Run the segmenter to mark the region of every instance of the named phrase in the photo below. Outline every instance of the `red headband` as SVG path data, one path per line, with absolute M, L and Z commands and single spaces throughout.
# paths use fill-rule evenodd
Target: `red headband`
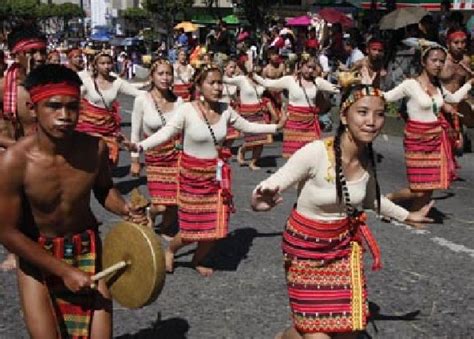
M 60 95 L 71 96 L 79 98 L 80 96 L 80 87 L 77 85 L 65 82 L 60 83 L 52 83 L 41 85 L 36 86 L 29 91 L 30 95 L 31 101 L 35 104 L 42 100 L 46 99 L 53 96 Z
M 465 32 L 461 31 L 457 31 L 450 33 L 448 36 L 448 40 L 461 39 L 465 39 L 467 38 L 467 34 Z
M 369 43 L 369 48 L 375 48 L 384 49 L 384 46 L 382 42 L 376 41 L 374 41 Z
M 22 52 L 26 52 L 32 49 L 46 49 L 46 43 L 44 40 L 38 39 L 26 39 L 18 42 L 13 48 L 11 52 L 14 53 Z

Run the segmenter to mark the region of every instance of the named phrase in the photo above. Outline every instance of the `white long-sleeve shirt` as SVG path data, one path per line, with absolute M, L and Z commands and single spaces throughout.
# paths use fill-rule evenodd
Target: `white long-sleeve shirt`
M 183 67 L 177 63 L 173 65 L 174 83 L 177 84 L 186 84 L 190 82 L 193 76 L 195 71 L 193 67 L 189 64 L 188 64 Z
M 297 81 L 297 79 L 293 76 L 284 76 L 278 79 L 265 79 L 257 75 L 253 75 L 254 79 L 261 85 L 267 88 L 282 89 L 288 90 L 289 94 L 289 104 L 295 106 L 301 106 L 303 107 L 314 106 L 316 96 L 318 90 L 334 93 L 338 93 L 339 92 L 333 84 L 324 79 L 319 77 L 315 78 L 315 85 L 308 86 L 303 89 Z
M 83 73 L 81 76 L 81 80 L 83 81 L 83 85 L 81 87 L 81 93 L 84 98 L 92 104 L 97 107 L 106 108 L 103 101 L 109 108 L 117 98 L 119 93 L 130 95 L 135 97 L 144 92 L 138 89 L 133 85 L 122 79 L 118 77 L 115 78 L 110 88 L 105 90 L 100 88 L 104 101 L 102 99 L 100 95 L 97 91 L 95 87 L 93 77 L 89 74 Z
M 197 111 L 192 103 L 184 103 L 176 109 L 174 117 L 162 128 L 139 144 L 144 150 L 155 147 L 165 142 L 178 133 L 182 133 L 183 137 L 183 150 L 188 154 L 197 158 L 204 159 L 215 159 L 218 154 L 208 127 L 202 117 L 201 112 Z M 226 104 L 222 103 L 222 112 L 219 121 L 211 125 L 217 142 L 220 146 L 224 142 L 227 132 L 227 126 L 230 124 L 235 128 L 240 131 L 253 134 L 268 133 L 275 133 L 277 129 L 277 124 L 261 124 L 249 122 L 240 116 L 231 107 Z
M 437 117 L 433 111 L 433 98 L 439 111 L 444 103 L 444 102 L 453 103 L 459 103 L 467 94 L 471 88 L 470 82 L 465 84 L 454 93 L 449 92 L 447 89 L 443 88 L 444 99 L 439 88 L 437 88 L 436 96 L 430 97 L 422 87 L 420 83 L 415 79 L 406 79 L 393 89 L 383 93 L 384 98 L 389 102 L 394 102 L 406 97 L 408 98 L 407 105 L 407 112 L 410 120 L 425 122 L 432 122 L 437 120 Z
M 324 141 L 318 140 L 306 145 L 300 149 L 274 174 L 256 186 L 265 189 L 274 189 L 278 186 L 282 192 L 300 182 L 300 189 L 297 201 L 297 211 L 308 218 L 320 220 L 337 220 L 346 217 L 344 206 L 338 203 L 337 198 L 334 167 L 329 158 Z M 374 208 L 375 191 L 372 177 L 368 171 L 363 171 L 362 175 L 358 178 L 347 182 L 351 203 L 355 206 L 363 204 Z M 381 214 L 403 221 L 408 217 L 409 212 L 382 196 L 381 201 Z
M 151 135 L 163 127 L 163 122 L 156 108 L 154 100 L 149 92 L 143 92 L 135 98 L 131 119 L 131 142 L 138 143 L 141 138 L 142 132 L 148 136 Z M 170 121 L 174 116 L 177 108 L 184 102 L 179 96 L 176 102 L 175 102 L 172 111 L 162 112 L 164 118 L 166 122 Z M 132 157 L 138 157 L 138 153 L 131 152 Z
M 261 99 L 260 99 L 262 95 L 265 90 L 265 88 L 254 83 L 246 76 L 242 75 L 238 76 L 230 77 L 224 76 L 223 80 L 226 85 L 232 85 L 238 87 L 240 92 L 240 104 L 255 104 L 260 103 Z

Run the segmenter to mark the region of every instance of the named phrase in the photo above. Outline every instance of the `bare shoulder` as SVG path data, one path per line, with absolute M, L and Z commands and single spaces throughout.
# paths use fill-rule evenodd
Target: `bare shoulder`
M 34 136 L 30 136 L 23 138 L 12 146 L 0 153 L 0 182 L 12 184 L 21 181 L 23 177 L 29 161 L 28 155 L 35 145 Z
M 471 68 L 471 58 L 469 56 L 465 55 L 464 56 L 462 62 L 463 64 L 469 68 Z

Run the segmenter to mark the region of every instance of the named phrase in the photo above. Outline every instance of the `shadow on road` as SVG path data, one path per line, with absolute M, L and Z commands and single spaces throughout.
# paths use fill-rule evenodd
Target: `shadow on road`
M 181 339 L 185 339 L 190 327 L 188 321 L 182 318 L 170 318 L 165 320 L 161 320 L 161 315 L 162 314 L 158 313 L 157 319 L 149 328 L 143 329 L 136 333 L 132 334 L 125 334 L 115 338 L 118 339 Z
M 281 157 L 279 156 L 266 156 L 262 157 L 258 160 L 257 165 L 263 168 L 272 167 L 277 167 L 277 159 Z
M 210 259 L 212 266 L 215 270 L 230 271 L 235 271 L 238 267 L 241 261 L 247 258 L 247 255 L 255 238 L 278 237 L 282 235 L 282 232 L 264 233 L 260 233 L 253 228 L 243 228 L 232 231 L 226 238 L 219 241 L 214 249 Z
M 146 185 L 147 182 L 146 177 L 142 176 L 136 179 L 117 182 L 115 183 L 115 187 L 119 190 L 120 193 L 125 195 L 127 194 L 135 188 L 140 186 L 142 185 Z
M 418 310 L 399 315 L 394 315 L 382 314 L 380 311 L 381 308 L 375 303 L 369 301 L 369 309 L 370 317 L 367 321 L 373 326 L 375 333 L 378 333 L 378 329 L 376 325 L 376 321 L 414 321 L 419 320 L 418 317 L 422 311 Z M 358 335 L 357 339 L 369 339 L 373 337 L 365 331 Z
M 119 166 L 112 168 L 112 176 L 116 178 L 118 177 L 119 178 L 125 177 L 129 174 L 130 166 L 128 165 L 126 166 Z

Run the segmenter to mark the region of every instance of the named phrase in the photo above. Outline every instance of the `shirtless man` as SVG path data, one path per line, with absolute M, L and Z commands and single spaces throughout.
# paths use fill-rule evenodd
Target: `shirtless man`
M 99 282 L 97 289 L 92 289 L 90 276 L 100 270 L 100 238 L 97 232 L 97 222 L 90 208 L 91 191 L 106 209 L 127 219 L 132 215 L 130 207 L 113 186 L 108 161 L 107 148 L 101 140 L 74 130 L 79 115 L 81 81 L 75 72 L 61 65 L 44 65 L 33 70 L 25 80 L 25 86 L 31 95 L 30 109 L 37 120 L 37 133 L 23 138 L 5 151 L 0 157 L 0 243 L 20 258 L 17 273 L 19 292 L 26 326 L 31 338 L 83 337 L 112 338 L 112 302 L 104 280 Z
M 8 36 L 8 47 L 11 53 L 14 55 L 15 61 L 8 69 L 0 84 L 0 96 L 3 101 L 3 111 L 0 117 L 0 148 L 6 148 L 14 144 L 19 138 L 34 133 L 36 128 L 36 120 L 30 113 L 27 103 L 29 100 L 29 95 L 22 85 L 22 83 L 30 69 L 44 63 L 46 59 L 46 40 L 41 36 L 37 30 L 32 27 L 17 27 Z M 16 264 L 15 258 L 12 254 L 8 254 L 6 260 L 0 264 L 0 269 L 5 270 L 11 270 L 15 268 Z
M 353 66 L 351 70 L 352 71 L 366 72 L 370 78 L 374 78 L 373 85 L 374 87 L 381 88 L 384 78 L 388 74 L 384 66 L 384 45 L 383 41 L 376 38 L 373 38 L 368 41 L 367 46 L 367 56 L 360 60 L 356 62 Z
M 470 58 L 466 55 L 467 35 L 464 30 L 456 28 L 448 30 L 446 43 L 448 48 L 448 55 L 442 71 L 440 75 L 440 80 L 443 86 L 449 91 L 453 93 L 461 87 L 471 78 L 473 74 L 470 68 Z M 447 114 L 447 118 L 454 130 L 454 148 L 459 151 L 463 149 L 463 141 L 462 130 L 456 108 L 446 103 L 443 107 L 443 111 Z
M 285 75 L 285 65 L 278 53 L 278 49 L 274 47 L 270 47 L 267 52 L 268 58 L 268 64 L 263 68 L 262 73 L 262 77 L 272 79 L 278 79 Z M 282 94 L 280 90 L 269 89 L 265 95 L 271 100 L 272 104 L 275 108 L 276 113 L 279 118 L 281 116 L 282 102 Z

